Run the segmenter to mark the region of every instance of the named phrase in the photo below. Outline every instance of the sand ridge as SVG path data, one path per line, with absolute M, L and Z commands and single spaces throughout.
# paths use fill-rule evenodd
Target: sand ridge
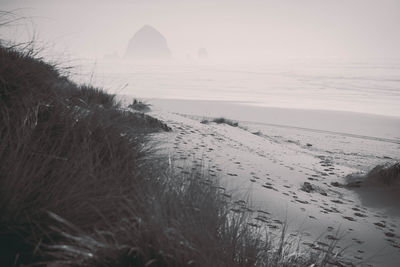
M 291 143 L 281 143 L 268 136 L 261 136 L 240 128 L 222 124 L 203 124 L 196 120 L 178 114 L 156 111 L 153 115 L 164 121 L 174 130 L 160 138 L 166 139 L 166 151 L 175 160 L 182 171 L 190 164 L 201 165 L 213 176 L 218 176 L 226 189 L 227 198 L 231 195 L 233 189 L 237 195 L 249 195 L 251 204 L 254 208 L 254 228 L 266 223 L 271 231 L 281 229 L 283 222 L 288 222 L 291 235 L 302 237 L 303 244 L 316 249 L 322 249 L 328 245 L 329 241 L 339 238 L 338 249 L 347 249 L 358 263 L 366 262 L 372 266 L 395 266 L 400 260 L 400 217 L 389 216 L 383 212 L 363 206 L 356 193 L 342 186 L 345 175 L 356 172 L 357 169 L 335 163 L 328 155 L 315 155 L 293 148 Z M 238 212 L 245 207 L 247 199 L 238 201 Z

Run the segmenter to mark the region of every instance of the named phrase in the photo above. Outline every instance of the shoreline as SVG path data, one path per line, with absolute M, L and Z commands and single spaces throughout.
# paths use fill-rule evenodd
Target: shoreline
M 254 123 L 267 124 L 274 126 L 291 127 L 302 128 L 306 130 L 314 130 L 372 138 L 376 138 L 392 142 L 396 144 L 400 144 L 400 117 L 394 117 L 365 113 L 361 113 L 342 111 L 307 109 L 299 109 L 268 107 L 262 107 L 244 104 L 240 102 L 230 101 L 184 100 L 175 99 L 143 99 L 146 103 L 152 104 L 154 108 L 187 115 L 209 117 L 224 117 L 235 120 Z M 125 102 L 130 103 L 134 96 L 118 96 Z

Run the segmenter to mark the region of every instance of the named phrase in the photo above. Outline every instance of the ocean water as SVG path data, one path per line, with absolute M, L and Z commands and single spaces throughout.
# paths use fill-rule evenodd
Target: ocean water
M 175 62 L 159 64 L 137 64 L 119 60 L 117 61 L 86 61 L 74 79 L 80 82 L 88 82 L 104 88 L 112 93 L 131 95 L 140 98 L 237 101 L 256 106 L 307 109 L 314 109 L 348 111 L 400 117 L 400 60 L 350 61 L 307 60 L 275 61 L 261 63 L 233 64 L 212 64 L 208 62 L 179 63 Z

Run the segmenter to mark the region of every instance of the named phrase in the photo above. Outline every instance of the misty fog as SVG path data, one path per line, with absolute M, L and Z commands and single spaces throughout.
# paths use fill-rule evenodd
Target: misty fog
M 7 34 L 9 38 L 30 38 L 34 32 L 37 38 L 49 46 L 55 46 L 57 51 L 62 51 L 80 57 L 99 59 L 108 54 L 124 55 L 129 39 L 145 24 L 151 25 L 157 29 L 166 37 L 174 58 L 183 60 L 196 57 L 198 49 L 204 47 L 214 60 L 267 60 L 271 58 L 338 58 L 342 59 L 367 58 L 400 58 L 400 37 L 399 33 L 400 23 L 400 2 L 396 0 L 341 0 L 329 1 L 307 0 L 303 1 L 271 0 L 263 1 L 259 0 L 241 1 L 236 0 L 200 1 L 182 1 L 178 0 L 160 1 L 155 0 L 147 1 L 128 0 L 110 1 L 103 0 L 71 1 L 39 0 L 34 1 L 24 0 L 2 0 L 1 10 L 13 10 L 29 19 L 28 30 L 18 29 L 2 29 L 2 35 Z
M 319 1 L 315 0 L 295 1 L 284 0 L 216 1 L 126 1 L 99 1 L 8 0 L 2 1 L 1 8 L 13 12 L 15 17 L 24 18 L 0 29 L 2 39 L 13 41 L 17 43 L 34 39 L 36 48 L 43 48 L 42 54 L 57 61 L 74 67 L 73 76 L 78 82 L 91 83 L 105 88 L 109 92 L 146 98 L 160 98 L 239 101 L 255 105 L 296 108 L 339 110 L 398 116 L 400 63 L 400 2 L 396 0 L 351 0 Z M 144 29 L 152 29 L 135 40 L 135 36 Z M 138 51 L 129 51 L 135 46 Z

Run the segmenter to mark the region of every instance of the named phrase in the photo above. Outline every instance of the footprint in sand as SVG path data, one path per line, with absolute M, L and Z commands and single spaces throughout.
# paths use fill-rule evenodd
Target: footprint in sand
M 266 184 L 264 185 L 262 185 L 262 187 L 276 191 L 278 191 L 278 190 L 270 185 Z
M 384 228 L 386 227 L 386 225 L 382 220 L 381 222 L 377 222 L 373 224 L 377 226 L 379 227 Z
M 362 213 L 357 212 L 353 214 L 356 216 L 359 217 L 367 217 L 367 215 Z
M 397 236 L 393 233 L 391 232 L 390 232 L 386 232 L 384 233 L 386 237 L 393 238 Z
M 356 219 L 352 217 L 348 216 L 343 216 L 344 219 L 351 221 L 356 221 Z
M 400 250 L 400 243 L 398 243 L 394 241 L 392 243 L 391 241 L 391 246 L 396 247 L 394 248 L 399 248 Z
M 270 229 L 277 229 L 280 228 L 276 225 L 271 224 L 267 224 Z
M 352 238 L 352 240 L 358 244 L 362 244 L 366 242 L 361 240 L 360 240 L 356 238 Z
M 339 240 L 338 238 L 332 235 L 326 235 L 325 237 L 326 239 L 334 241 Z

